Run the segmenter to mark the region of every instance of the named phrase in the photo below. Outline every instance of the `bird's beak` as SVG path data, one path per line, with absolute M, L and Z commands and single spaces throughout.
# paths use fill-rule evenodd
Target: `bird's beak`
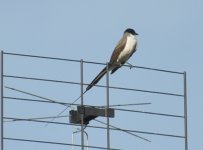
M 139 35 L 139 34 L 135 32 L 135 35 Z

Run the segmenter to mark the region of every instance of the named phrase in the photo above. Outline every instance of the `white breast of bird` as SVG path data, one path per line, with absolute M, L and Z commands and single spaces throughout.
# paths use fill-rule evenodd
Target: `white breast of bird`
M 127 35 L 127 40 L 126 45 L 120 54 L 117 60 L 117 61 L 121 63 L 122 62 L 126 62 L 134 51 L 136 43 L 137 43 L 137 41 L 135 37 L 136 36 L 130 35 L 128 37 Z

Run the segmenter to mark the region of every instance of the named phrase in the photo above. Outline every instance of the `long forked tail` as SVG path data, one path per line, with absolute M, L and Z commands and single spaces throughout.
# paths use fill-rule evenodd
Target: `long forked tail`
M 107 71 L 107 67 L 104 67 L 102 71 L 97 75 L 91 83 L 87 86 L 86 91 L 87 91 L 93 87 L 94 85 L 98 83 L 101 78 L 105 75 Z
M 103 69 L 94 79 L 87 87 L 85 91 L 76 99 L 69 105 L 73 104 L 79 100 L 82 96 L 83 95 L 97 83 L 98 83 L 101 78 L 105 75 L 107 71 L 107 67 L 104 67 Z M 68 107 L 65 109 L 60 113 L 59 114 L 63 113 Z
M 105 75 L 107 71 L 107 67 L 104 67 L 103 69 L 95 78 L 88 86 L 84 92 L 75 100 L 68 106 L 63 110 L 55 117 L 52 119 L 52 121 L 56 118 L 58 117 L 66 110 L 73 104 L 81 98 L 82 96 L 83 95 L 97 83 L 98 83 L 101 78 Z

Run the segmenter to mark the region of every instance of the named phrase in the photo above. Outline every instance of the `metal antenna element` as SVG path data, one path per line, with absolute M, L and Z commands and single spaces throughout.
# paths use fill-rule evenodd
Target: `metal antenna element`
M 14 88 L 7 86 L 5 86 L 5 88 L 11 90 L 26 94 L 32 96 L 46 100 L 51 102 L 60 104 L 66 106 L 67 106 L 67 104 L 59 103 L 59 102 L 52 99 L 40 96 L 29 92 L 25 92 L 25 91 Z
M 83 95 L 89 90 L 85 90 L 81 95 L 70 104 L 71 105 L 77 102 L 82 96 Z
M 5 86 L 5 88 L 15 91 L 29 95 L 39 98 L 50 101 L 51 102 L 63 105 L 67 107 L 64 111 L 63 109 L 63 112 L 69 107 L 77 101 L 81 96 L 73 102 L 69 104 L 64 104 L 62 101 L 61 103 L 58 101 L 56 101 L 52 99 L 44 97 L 34 94 L 33 94 L 29 92 L 25 92 L 25 91 L 14 88 L 7 86 Z M 84 94 L 86 91 L 83 93 Z
M 19 92 L 25 94 L 39 98 L 46 100 L 50 102 L 60 104 L 66 106 L 66 108 L 64 109 L 54 117 L 50 120 L 50 122 L 56 119 L 57 118 L 70 107 L 71 107 L 72 103 L 73 104 L 82 97 L 82 95 L 86 93 L 87 91 L 87 89 L 84 93 L 83 91 L 83 94 L 70 104 L 59 103 L 59 102 L 52 99 L 41 96 L 28 92 L 14 88 L 13 87 L 5 86 L 5 88 L 11 90 Z M 44 126 L 46 126 L 50 123 L 48 123 Z
M 55 103 L 59 103 L 58 102 L 49 98 L 44 97 L 34 94 L 27 92 L 14 88 L 7 86 L 5 86 L 5 88 L 15 91 L 29 95 L 43 99 L 44 99 L 51 102 Z M 114 128 L 122 131 L 137 137 L 146 141 L 151 142 L 151 141 L 135 134 L 121 129 L 116 127 L 112 125 L 108 125 Z M 65 104 L 61 103 L 61 105 L 63 105 L 67 107 L 57 115 L 58 116 L 53 117 L 51 121 L 52 121 L 60 116 L 65 110 L 71 106 L 71 104 L 73 104 L 77 101 L 75 99 L 75 101 L 68 106 Z M 99 122 L 106 125 L 106 123 L 100 121 L 95 119 L 95 121 Z M 77 99 L 78 100 L 82 95 Z M 46 124 L 46 125 L 47 126 L 49 123 Z M 86 91 L 83 93 L 84 94 Z
M 80 133 L 82 130 L 78 128 L 75 129 L 78 131 L 74 131 L 72 134 L 72 150 L 74 150 L 74 146 L 73 145 L 75 144 L 74 139 L 74 134 Z M 85 145 L 86 149 L 87 150 L 89 150 L 89 144 L 88 133 L 85 131 L 83 131 L 84 132 L 86 136 L 87 142 L 86 143 L 86 147 Z M 84 130 L 86 128 L 85 126 Z
M 70 106 L 68 106 L 59 113 L 58 114 L 56 117 L 57 119 L 57 116 L 59 116 L 69 108 L 69 107 L 77 102 L 88 90 L 84 90 L 86 91 L 84 92 L 76 99 L 70 104 L 68 105 Z M 55 118 L 54 118 L 50 121 L 53 121 Z
M 23 91 L 25 90 L 20 90 L 12 87 L 6 86 L 4 87 L 7 88 L 7 89 L 19 92 L 25 94 L 35 97 L 43 99 L 48 101 L 54 103 L 66 106 L 66 108 L 64 109 L 59 113 L 55 116 L 50 118 L 53 118 L 49 121 L 52 121 L 59 117 L 60 117 L 60 115 L 64 112 L 72 105 L 78 100 L 80 99 L 82 95 L 79 96 L 76 100 L 69 104 L 65 104 L 62 102 L 57 101 L 46 97 L 40 96 L 29 92 Z M 110 107 L 122 106 L 135 105 L 147 105 L 152 103 L 136 103 L 134 104 L 126 104 L 114 105 L 110 105 Z M 105 106 L 96 106 L 94 107 L 99 107 L 103 108 L 101 107 L 107 107 Z M 86 91 L 82 93 L 84 94 L 88 91 L 86 90 Z M 47 126 L 49 123 L 46 124 L 46 125 Z
M 18 89 L 7 86 L 5 86 L 5 88 L 15 91 L 29 95 L 39 98 L 46 100 L 51 102 L 60 104 L 65 106 L 67 107 L 56 116 L 54 118 L 53 117 L 51 121 L 52 121 L 57 118 L 64 112 L 66 112 L 64 111 L 72 105 L 70 103 L 68 107 L 67 104 L 59 103 L 56 101 L 49 98 L 43 97 L 35 94 L 29 93 L 31 92 L 26 92 Z M 48 125 L 47 123 L 46 126 Z
M 22 119 L 14 118 L 16 119 L 12 118 L 11 120 L 9 117 L 9 120 L 3 122 L 13 122 L 27 120 L 38 120 L 51 119 L 57 117 L 55 116 L 51 116 L 49 117 L 40 117 L 30 118 Z M 63 116 L 59 116 L 56 118 L 59 118 L 70 117 L 65 115 Z
M 149 105 L 153 103 L 145 102 L 147 103 L 136 103 L 124 104 L 110 105 L 108 106 L 111 107 L 116 107 L 125 106 L 129 106 L 142 105 Z M 107 106 L 96 106 L 100 108 L 102 108 Z
M 52 121 L 57 118 L 59 117 L 57 116 L 59 116 L 64 112 L 70 107 L 72 106 L 70 105 L 74 105 L 73 104 L 77 102 L 75 101 L 78 101 L 82 96 L 83 95 L 88 91 L 86 89 L 85 93 L 84 91 L 82 95 L 81 95 L 75 100 L 70 104 L 69 105 L 68 107 L 67 104 L 65 109 L 64 109 L 59 113 L 58 113 L 56 117 L 51 120 Z
M 117 130 L 119 130 L 131 135 L 135 136 L 135 137 L 139 138 L 148 142 L 152 142 L 151 141 L 147 139 L 133 133 L 125 130 L 117 127 L 109 124 L 109 126 Z M 106 125 L 106 123 L 96 119 L 94 119 L 95 121 L 100 123 Z

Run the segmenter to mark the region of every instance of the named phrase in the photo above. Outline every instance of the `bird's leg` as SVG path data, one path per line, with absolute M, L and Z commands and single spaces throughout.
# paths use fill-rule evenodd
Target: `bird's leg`
M 129 66 L 130 69 L 134 68 L 133 67 L 133 65 L 128 62 L 126 62 Z

